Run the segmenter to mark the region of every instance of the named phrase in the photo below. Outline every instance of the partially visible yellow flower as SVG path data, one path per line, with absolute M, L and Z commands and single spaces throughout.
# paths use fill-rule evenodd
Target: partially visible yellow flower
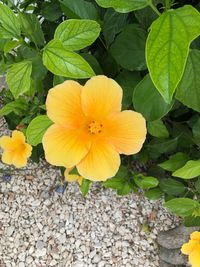
M 25 137 L 23 133 L 19 131 L 15 130 L 12 133 L 12 137 L 6 136 L 1 137 L 0 140 L 0 147 L 4 150 L 2 156 L 2 162 L 6 164 L 13 165 L 18 168 L 24 167 L 27 163 L 27 159 L 31 156 L 32 149 L 31 145 L 27 144 L 25 141 Z
M 72 169 L 71 167 L 70 169 L 66 169 L 64 173 L 65 179 L 67 182 L 78 182 L 81 187 L 81 185 L 82 183 L 84 178 L 77 174 L 70 174 L 70 172 Z
M 69 80 L 62 83 L 49 90 L 46 102 L 47 115 L 54 123 L 45 133 L 43 139 L 43 144 L 46 160 L 53 165 L 62 166 L 69 168 L 76 166 L 80 175 L 89 180 L 96 181 L 103 181 L 116 175 L 120 165 L 120 154 L 130 155 L 139 152 L 146 138 L 146 125 L 145 120 L 141 114 L 130 110 L 121 111 L 122 93 L 122 89 L 114 80 L 102 75 L 93 77 L 83 86 L 76 82 Z
M 192 267 L 200 267 L 200 232 L 196 231 L 190 235 L 190 238 L 189 242 L 184 244 L 181 249 L 181 252 L 186 255 L 189 255 L 189 263 L 190 263 Z

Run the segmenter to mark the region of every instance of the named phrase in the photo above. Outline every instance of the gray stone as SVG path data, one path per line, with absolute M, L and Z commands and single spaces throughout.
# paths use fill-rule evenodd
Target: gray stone
M 36 244 L 36 248 L 39 250 L 41 250 L 45 247 L 45 243 L 43 241 L 39 240 L 38 240 Z
M 185 256 L 181 253 L 180 249 L 167 249 L 160 247 L 159 252 L 160 259 L 165 262 L 174 265 L 182 265 L 187 264 L 188 261 L 186 256 Z
M 168 249 L 174 249 L 181 248 L 181 247 L 184 243 L 188 242 L 190 234 L 195 231 L 199 229 L 200 228 L 194 227 L 185 227 L 182 225 L 178 227 L 168 231 L 162 232 L 158 235 L 157 241 L 160 246 L 165 248 Z
M 161 260 L 159 264 L 159 267 L 174 267 L 174 265 L 167 263 Z

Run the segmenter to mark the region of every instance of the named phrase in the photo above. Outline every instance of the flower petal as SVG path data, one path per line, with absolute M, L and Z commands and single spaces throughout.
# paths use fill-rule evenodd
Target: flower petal
M 114 81 L 114 80 L 102 75 L 93 77 L 90 80 L 89 79 L 83 88 L 81 95 L 82 105 L 83 111 L 86 116 L 89 117 L 99 120 L 100 120 L 106 116 L 113 113 L 121 111 L 122 91 L 121 87 Z
M 25 144 L 24 146 L 24 150 L 23 155 L 24 157 L 29 158 L 31 156 L 32 152 L 32 146 L 28 144 Z
M 192 266 L 193 267 L 200 267 L 200 250 L 197 249 L 193 251 L 189 256 L 189 262 Z
M 12 132 L 12 138 L 17 145 L 21 144 L 19 143 L 24 144 L 25 142 L 25 137 L 23 133 L 19 131 L 15 130 Z
M 6 164 L 11 165 L 13 161 L 12 162 L 13 158 L 13 154 L 8 151 L 4 151 L 2 155 L 2 159 L 1 157 L 2 162 Z
M 27 164 L 27 157 L 22 156 L 24 155 L 18 154 L 16 154 L 13 156 L 12 163 L 15 167 L 20 168 L 25 167 Z
M 87 179 L 94 181 L 103 181 L 114 176 L 117 172 L 119 168 L 120 164 L 120 157 L 119 155 L 114 148 L 103 140 L 98 139 L 94 141 L 89 152 L 85 158 L 77 165 L 77 169 L 81 176 Z
M 11 138 L 7 136 L 2 136 L 0 139 L 0 147 L 3 149 L 12 149 L 13 148 L 13 144 L 11 143 L 13 143 Z
M 79 127 L 83 120 L 84 115 L 83 114 L 81 106 L 81 92 L 82 86 L 78 83 L 74 81 L 68 80 L 61 84 L 60 84 L 49 90 L 47 97 L 46 103 L 47 113 L 48 116 L 54 123 L 59 124 L 66 126 Z
M 146 129 L 146 125 L 145 120 L 141 114 L 136 112 L 127 110 L 114 115 L 114 116 L 110 117 L 105 123 L 105 134 L 108 138 L 110 142 L 114 145 L 117 151 L 121 154 L 123 154 L 127 155 L 134 154 L 140 151 L 145 140 L 147 131 Z
M 192 240 L 191 240 L 187 243 L 183 244 L 182 249 L 181 247 L 181 252 L 186 255 L 189 255 L 193 250 L 196 244 L 197 243 Z
M 64 166 L 70 168 L 74 166 L 78 163 L 85 157 L 88 152 L 90 148 L 90 144 L 89 135 L 84 130 L 80 129 L 74 130 L 59 125 L 53 124 L 55 125 L 50 126 L 44 135 L 42 143 L 44 148 L 45 154 L 46 159 L 50 164 L 58 166 Z
M 193 240 L 199 240 L 200 242 L 200 232 L 196 231 L 194 232 L 190 235 L 190 238 Z

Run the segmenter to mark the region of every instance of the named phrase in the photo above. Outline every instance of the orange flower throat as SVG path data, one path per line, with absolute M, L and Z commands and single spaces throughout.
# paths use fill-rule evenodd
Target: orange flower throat
M 97 134 L 102 132 L 102 127 L 104 126 L 100 123 L 96 121 L 91 121 L 93 122 L 89 123 L 88 128 L 90 133 L 93 134 Z

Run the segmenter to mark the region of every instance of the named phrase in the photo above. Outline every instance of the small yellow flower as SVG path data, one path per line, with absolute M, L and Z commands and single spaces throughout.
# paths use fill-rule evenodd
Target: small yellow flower
M 47 115 L 54 123 L 45 133 L 43 139 L 43 144 L 46 160 L 53 165 L 62 166 L 69 168 L 76 166 L 80 175 L 89 180 L 96 181 L 104 181 L 114 176 L 118 171 L 120 164 L 120 154 L 131 155 L 139 152 L 146 138 L 146 125 L 145 120 L 141 114 L 130 110 L 121 111 L 122 93 L 122 89 L 114 80 L 102 75 L 93 77 L 83 86 L 76 82 L 69 80 L 49 90 L 46 102 Z
M 65 179 L 67 182 L 78 182 L 81 187 L 81 185 L 82 183 L 84 178 L 77 174 L 69 174 L 72 169 L 71 167 L 70 169 L 66 169 L 64 173 Z
M 189 263 L 190 263 L 192 267 L 200 267 L 200 232 L 196 231 L 190 235 L 190 238 L 189 242 L 184 244 L 181 249 L 181 252 L 186 255 L 189 255 Z
M 20 168 L 26 166 L 27 162 L 27 160 L 31 155 L 32 149 L 31 145 L 27 144 L 25 141 L 25 137 L 23 133 L 19 131 L 15 130 L 12 133 L 12 137 L 6 136 L 1 137 L 0 140 L 0 147 L 4 150 L 2 156 L 2 162 L 6 164 L 12 165 L 12 163 L 15 167 Z

